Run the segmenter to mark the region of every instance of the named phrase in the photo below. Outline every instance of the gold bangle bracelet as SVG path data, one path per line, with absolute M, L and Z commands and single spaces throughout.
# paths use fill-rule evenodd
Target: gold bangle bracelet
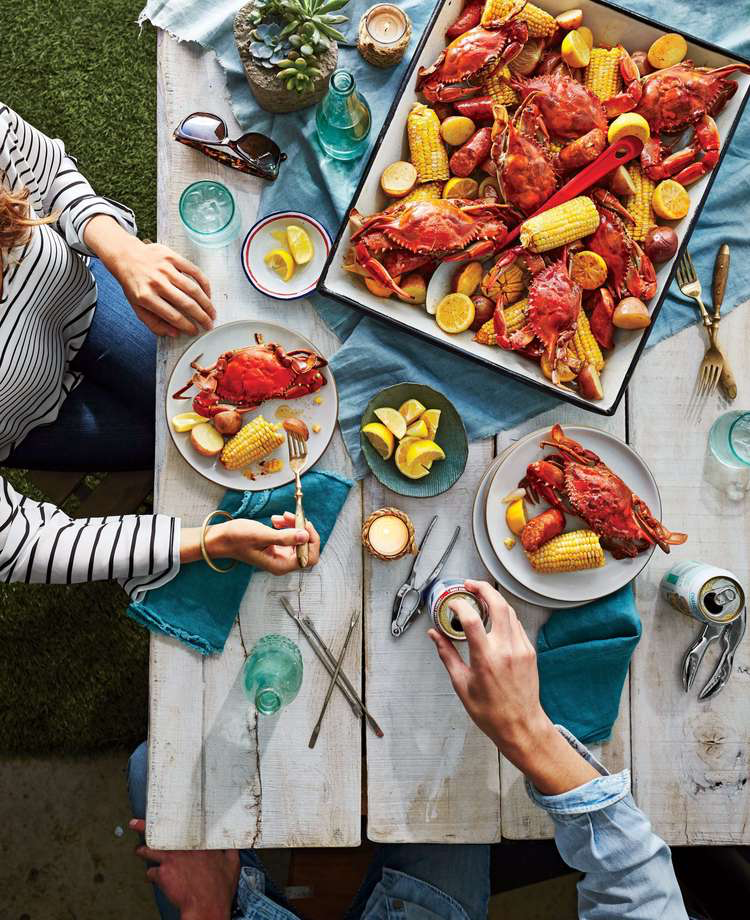
M 234 520 L 232 516 L 229 512 L 221 510 L 215 510 L 207 515 L 202 525 L 200 539 L 200 547 L 202 556 L 206 564 L 213 570 L 221 574 L 225 574 L 232 570 L 237 564 L 237 560 L 232 561 L 229 567 L 223 568 L 216 565 L 209 556 L 206 547 L 206 536 L 207 530 L 213 518 L 218 515 L 230 520 Z

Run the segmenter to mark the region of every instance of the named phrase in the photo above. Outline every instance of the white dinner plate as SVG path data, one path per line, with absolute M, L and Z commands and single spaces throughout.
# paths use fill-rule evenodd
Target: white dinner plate
M 485 567 L 502 589 L 529 603 L 547 608 L 560 609 L 577 606 L 576 602 L 552 600 L 536 593 L 523 585 L 510 575 L 503 565 L 500 559 L 496 556 L 487 532 L 486 515 L 487 493 L 495 471 L 511 448 L 507 449 L 495 459 L 482 478 L 474 501 L 472 517 L 474 542 L 478 553 Z M 507 555 L 507 550 L 503 548 Z
M 517 487 L 529 463 L 554 452 L 553 448 L 540 449 L 539 442 L 550 435 L 548 427 L 529 434 L 510 448 L 497 468 L 487 491 L 486 514 L 487 533 L 495 554 L 501 558 L 510 575 L 539 595 L 559 601 L 586 602 L 611 594 L 635 578 L 649 560 L 654 550 L 654 546 L 634 558 L 616 560 L 605 550 L 605 565 L 600 568 L 567 573 L 542 574 L 535 571 L 524 554 L 519 542 L 511 552 L 506 551 L 502 541 L 508 536 L 503 497 Z M 646 503 L 657 518 L 661 517 L 661 501 L 656 483 L 649 469 L 637 453 L 624 442 L 610 433 L 585 426 L 565 426 L 565 434 L 593 451 Z M 582 529 L 587 526 L 580 518 L 568 514 L 566 530 Z M 549 505 L 542 501 L 535 506 L 526 506 L 530 513 L 539 513 Z
M 307 349 L 319 352 L 312 343 L 297 332 L 272 323 L 249 320 L 241 320 L 218 326 L 192 343 L 179 358 L 170 378 L 166 395 L 166 410 L 168 427 L 176 447 L 183 457 L 200 475 L 225 488 L 240 490 L 258 491 L 284 485 L 294 479 L 294 474 L 289 467 L 286 441 L 268 456 L 281 458 L 285 463 L 278 473 L 259 475 L 258 463 L 251 464 L 250 469 L 257 474 L 255 481 L 248 478 L 240 471 L 228 471 L 216 457 L 206 457 L 195 451 L 190 442 L 190 433 L 176 433 L 171 423 L 173 416 L 192 409 L 192 399 L 175 399 L 172 395 L 189 381 L 193 372 L 189 364 L 200 356 L 201 366 L 211 365 L 223 352 L 255 344 L 255 334 L 261 334 L 265 343 L 277 343 L 286 350 Z M 326 450 L 334 431 L 338 413 L 338 399 L 334 376 L 327 365 L 321 371 L 327 383 L 317 392 L 293 400 L 275 399 L 266 401 L 259 407 L 243 414 L 243 423 L 247 423 L 260 414 L 273 423 L 283 420 L 283 407 L 288 407 L 290 414 L 305 420 L 310 432 L 308 447 L 309 458 L 304 470 L 309 470 Z M 197 392 L 193 387 L 184 394 L 192 398 Z M 318 433 L 313 431 L 312 425 L 320 425 Z

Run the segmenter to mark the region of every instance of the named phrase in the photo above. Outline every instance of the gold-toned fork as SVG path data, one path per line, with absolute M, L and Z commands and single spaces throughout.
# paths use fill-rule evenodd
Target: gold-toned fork
M 699 379 L 699 393 L 707 395 L 715 389 L 721 375 L 724 364 L 723 356 L 717 347 L 712 332 L 712 323 L 711 318 L 702 300 L 702 289 L 690 253 L 686 250 L 677 267 L 677 279 L 680 289 L 685 296 L 695 300 L 698 305 L 704 325 L 707 331 L 709 342 L 698 373 Z
M 287 437 L 290 467 L 295 474 L 296 480 L 295 497 L 296 501 L 295 516 L 295 526 L 299 529 L 305 529 L 306 525 L 302 501 L 303 497 L 300 474 L 307 460 L 308 455 L 307 440 L 296 427 L 288 426 L 287 431 Z M 307 544 L 301 544 L 296 547 L 296 554 L 300 568 L 307 568 L 309 560 L 309 548 Z

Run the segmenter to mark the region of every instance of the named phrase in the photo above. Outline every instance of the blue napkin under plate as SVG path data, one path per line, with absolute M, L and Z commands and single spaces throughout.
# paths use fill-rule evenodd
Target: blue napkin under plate
M 152 631 L 161 632 L 179 640 L 204 655 L 221 652 L 235 620 L 248 585 L 257 568 L 240 562 L 227 575 L 214 572 L 203 560 L 183 565 L 176 577 L 164 585 L 147 593 L 141 601 L 131 603 L 127 610 L 129 616 Z M 321 549 L 325 546 L 353 483 L 336 473 L 314 470 L 302 476 L 308 517 L 320 535 Z M 231 490 L 226 492 L 219 506 L 236 518 L 254 519 L 271 527 L 271 516 L 295 509 L 295 486 L 293 482 L 275 489 L 256 492 Z

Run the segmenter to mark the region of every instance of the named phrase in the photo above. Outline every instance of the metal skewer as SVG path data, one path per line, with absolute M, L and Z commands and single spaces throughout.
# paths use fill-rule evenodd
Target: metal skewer
M 336 667 L 327 691 L 318 720 L 313 730 L 308 746 L 312 749 L 316 744 L 322 724 L 323 719 L 335 685 L 336 685 L 347 649 L 357 621 L 359 617 L 359 613 L 355 612 L 350 621 L 350 625 L 337 662 Z
M 331 676 L 335 673 L 336 660 L 319 634 L 312 621 L 308 616 L 302 616 L 295 612 L 287 597 L 281 596 L 282 605 L 286 611 L 295 622 L 318 658 Z M 358 717 L 363 716 L 378 737 L 383 737 L 384 733 L 375 719 L 365 706 L 356 689 L 342 669 L 339 675 L 337 683 L 342 693 L 349 703 L 354 712 Z

